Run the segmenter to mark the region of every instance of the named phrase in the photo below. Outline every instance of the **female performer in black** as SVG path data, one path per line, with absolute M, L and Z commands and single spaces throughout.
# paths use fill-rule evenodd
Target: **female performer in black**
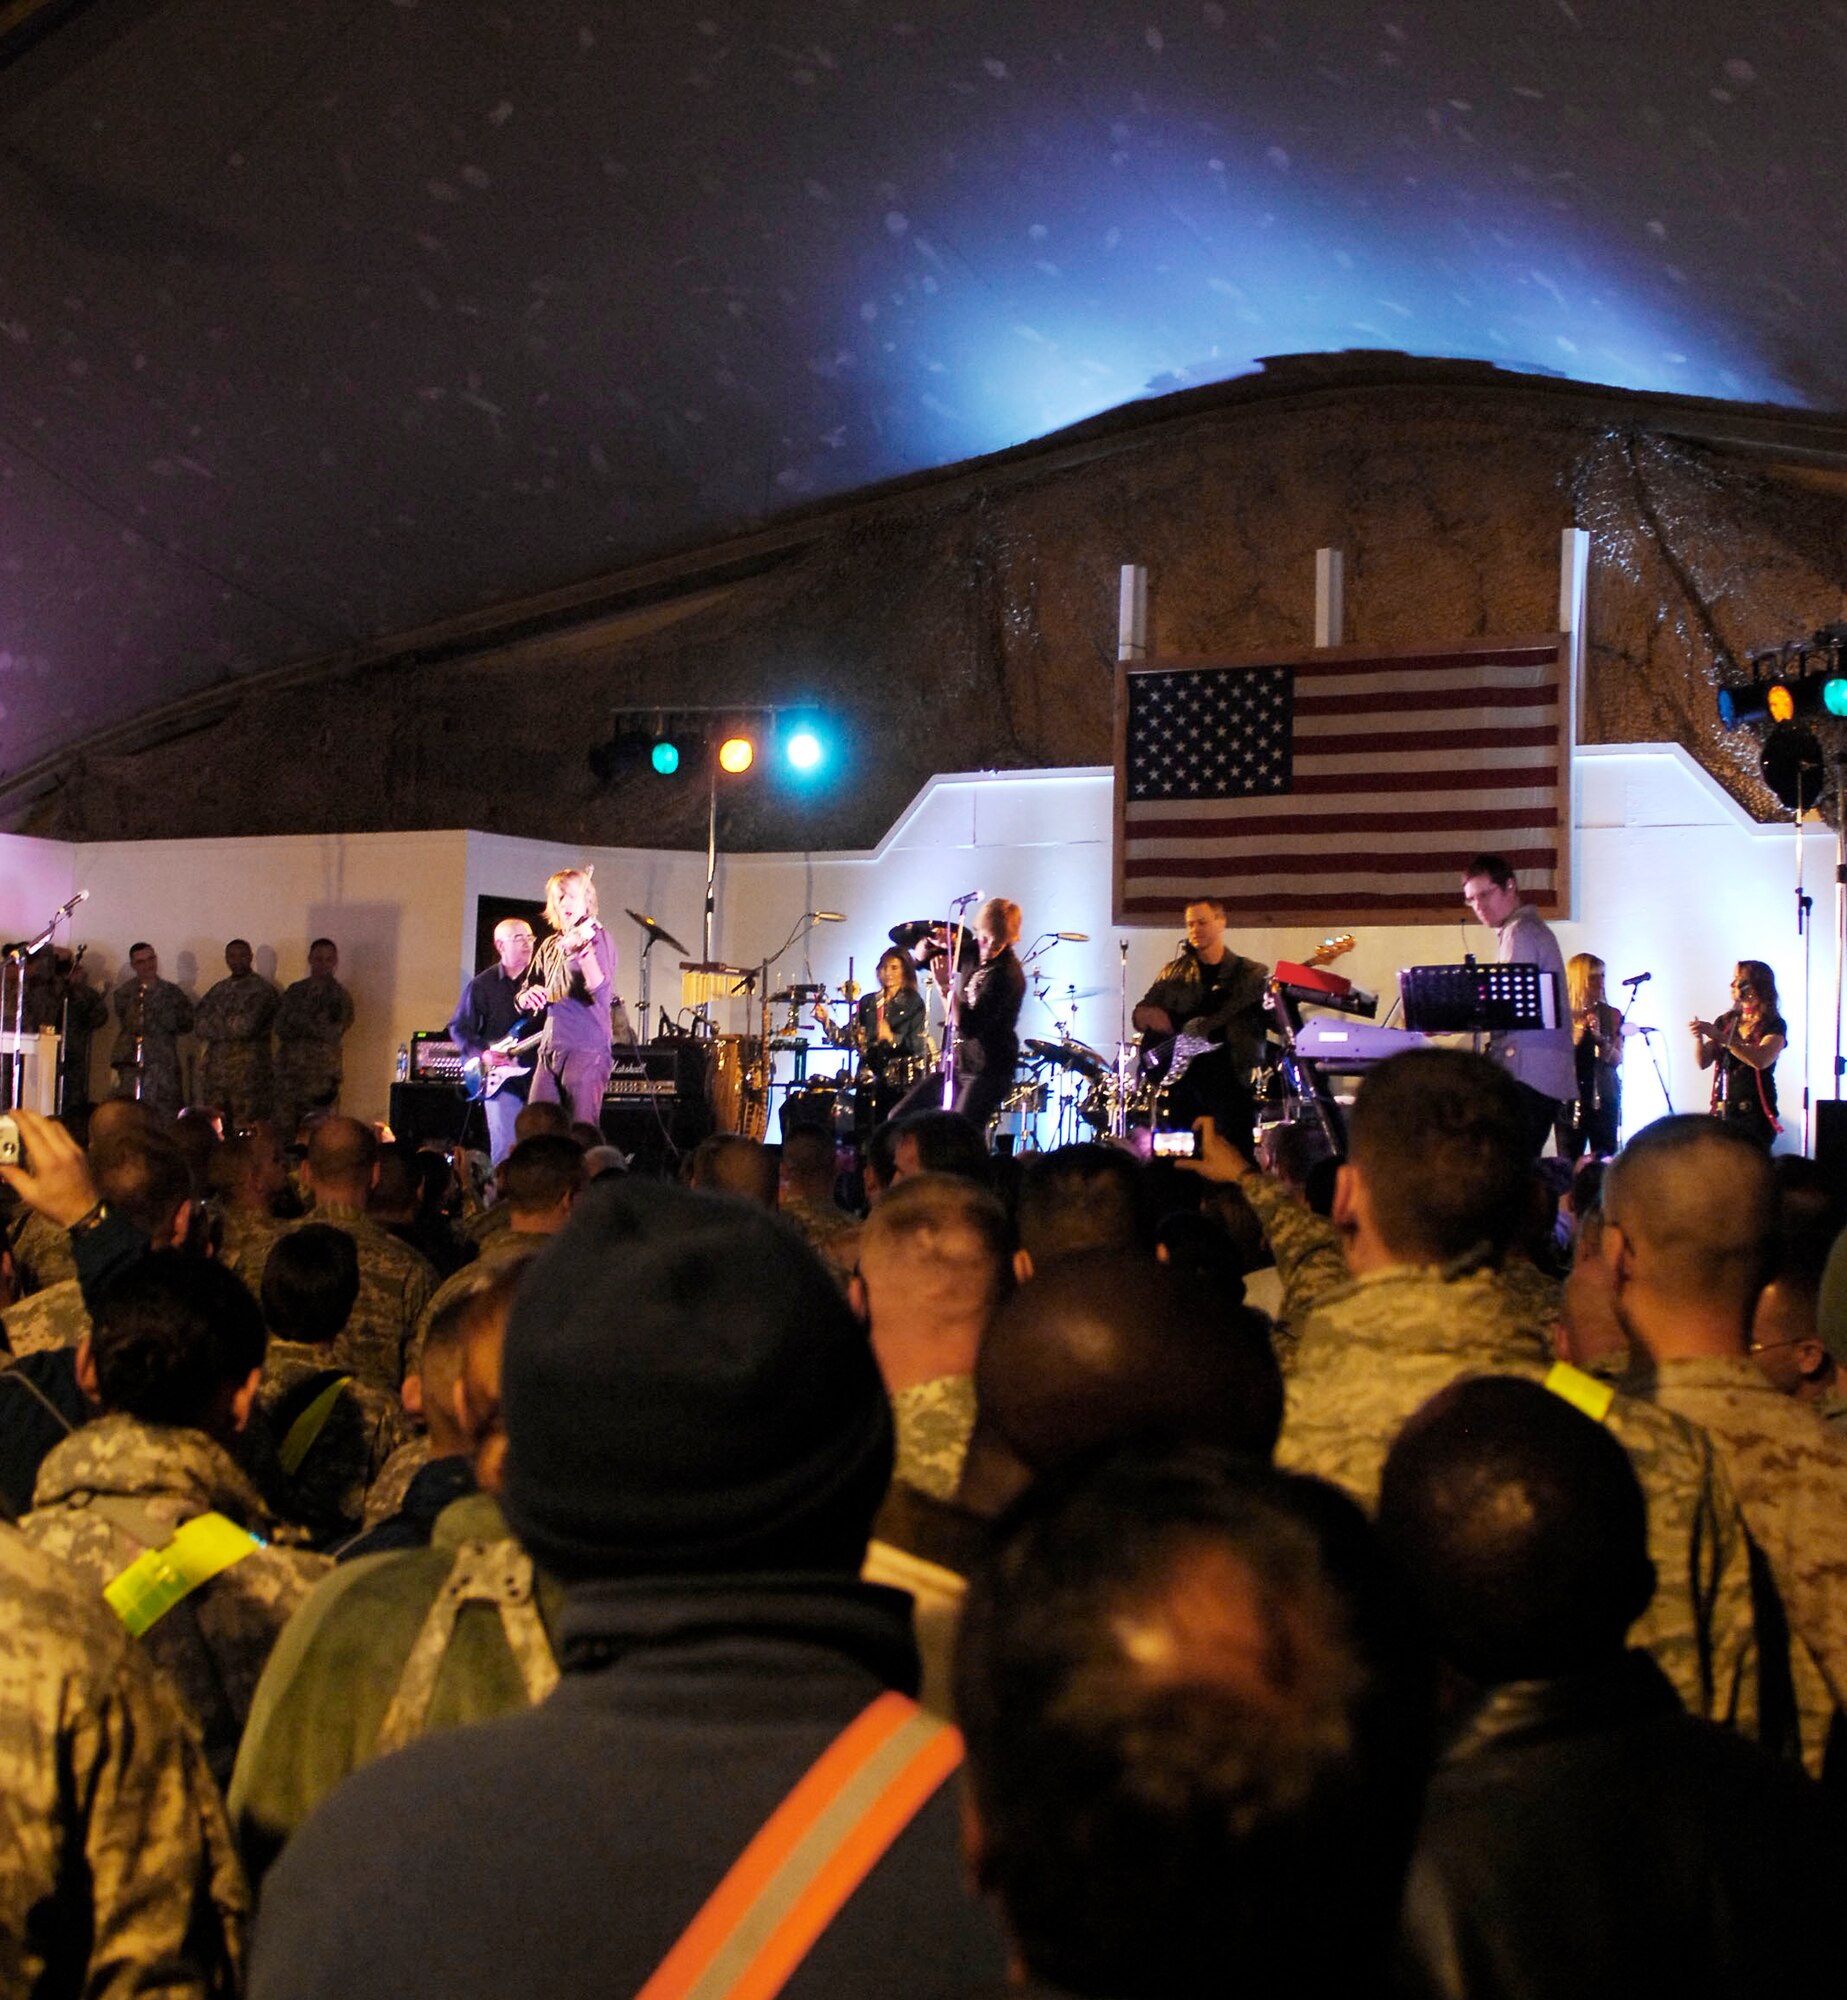
M 851 1029 L 843 1033 L 835 1026 L 825 1002 L 817 1002 L 813 1011 L 830 1045 L 853 1047 L 863 1063 L 854 1096 L 856 1129 L 867 1128 L 890 1114 L 897 1102 L 927 1070 L 930 1054 L 926 1009 L 913 960 L 894 946 L 883 954 L 877 964 L 878 991 L 859 997 Z
M 951 972 L 947 950 L 932 953 L 932 972 L 943 994 L 954 1032 L 954 1096 L 950 1107 L 984 1129 L 1012 1088 L 1019 1050 L 1016 1022 L 1026 994 L 1026 978 L 1013 949 L 1021 930 L 1021 910 L 1017 904 L 997 896 L 980 905 L 971 926 L 979 951 L 973 968 Z M 927 1077 L 905 1096 L 894 1115 L 942 1106 L 941 1078 Z
M 1787 1027 L 1779 1011 L 1775 979 L 1771 968 L 1762 961 L 1738 961 L 1732 985 L 1733 1007 L 1711 1022 L 1695 1019 L 1692 1024 L 1700 1068 L 1715 1068 L 1711 1113 L 1769 1149 L 1781 1128 L 1776 1115 L 1775 1063 L 1786 1045 Z
M 1621 1107 L 1622 1015 L 1605 1000 L 1605 962 L 1590 953 L 1577 953 L 1567 962 L 1566 975 L 1574 1041 L 1577 1084 L 1575 1115 L 1559 1117 L 1556 1136 L 1561 1156 L 1574 1160 L 1588 1149 L 1593 1156 L 1608 1157 L 1617 1152 Z

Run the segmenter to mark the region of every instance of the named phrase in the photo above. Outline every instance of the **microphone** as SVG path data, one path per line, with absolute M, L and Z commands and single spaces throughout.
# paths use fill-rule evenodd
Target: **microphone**
M 980 900 L 982 892 L 977 890 L 955 899 L 950 907 L 959 909 Z
M 1073 931 L 1058 931 L 1053 933 L 1054 938 L 1061 941 L 1080 942 L 1089 941 L 1089 934 Z
M 57 915 L 60 918 L 69 914 L 79 904 L 88 898 L 90 893 L 87 888 L 79 891 L 59 908 Z
M 810 919 L 817 922 L 841 922 L 846 920 L 845 913 L 825 910 L 809 912 Z
M 1627 987 L 1636 987 L 1651 980 L 1652 972 L 1646 972 L 1625 979 L 1620 983 Z

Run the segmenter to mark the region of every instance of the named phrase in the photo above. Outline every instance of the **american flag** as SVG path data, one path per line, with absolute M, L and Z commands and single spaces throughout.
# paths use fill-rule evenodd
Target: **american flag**
M 1309 914 L 1317 923 L 1448 921 L 1460 908 L 1461 868 L 1478 852 L 1500 853 L 1516 871 L 1523 892 L 1543 910 L 1557 911 L 1568 858 L 1569 705 L 1564 680 L 1567 641 L 1556 636 L 1379 653 L 1341 647 L 1241 665 L 1171 663 L 1122 669 L 1118 702 L 1116 921 L 1168 920 L 1192 897 L 1217 897 L 1233 924 L 1250 928 Z

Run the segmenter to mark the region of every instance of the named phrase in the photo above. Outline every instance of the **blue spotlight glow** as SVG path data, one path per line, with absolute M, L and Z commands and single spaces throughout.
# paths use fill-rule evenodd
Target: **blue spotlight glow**
M 785 756 L 792 769 L 803 775 L 811 775 L 819 769 L 825 758 L 824 746 L 813 729 L 804 725 L 792 732 L 786 740 Z

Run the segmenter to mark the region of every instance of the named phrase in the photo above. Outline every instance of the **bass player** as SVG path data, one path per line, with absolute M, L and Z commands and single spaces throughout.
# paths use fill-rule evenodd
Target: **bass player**
M 1255 1104 L 1249 1081 L 1265 1039 L 1268 968 L 1231 952 L 1223 941 L 1227 923 L 1223 904 L 1211 897 L 1197 897 L 1184 906 L 1185 939 L 1177 956 L 1163 967 L 1131 1017 L 1143 1037 L 1144 1063 L 1165 1073 L 1173 1063 L 1177 1044 L 1202 1041 L 1212 1046 L 1193 1057 L 1174 1085 L 1165 1123 L 1187 1128 L 1199 1115 L 1213 1116 L 1218 1131 L 1248 1152 L 1255 1125 Z

